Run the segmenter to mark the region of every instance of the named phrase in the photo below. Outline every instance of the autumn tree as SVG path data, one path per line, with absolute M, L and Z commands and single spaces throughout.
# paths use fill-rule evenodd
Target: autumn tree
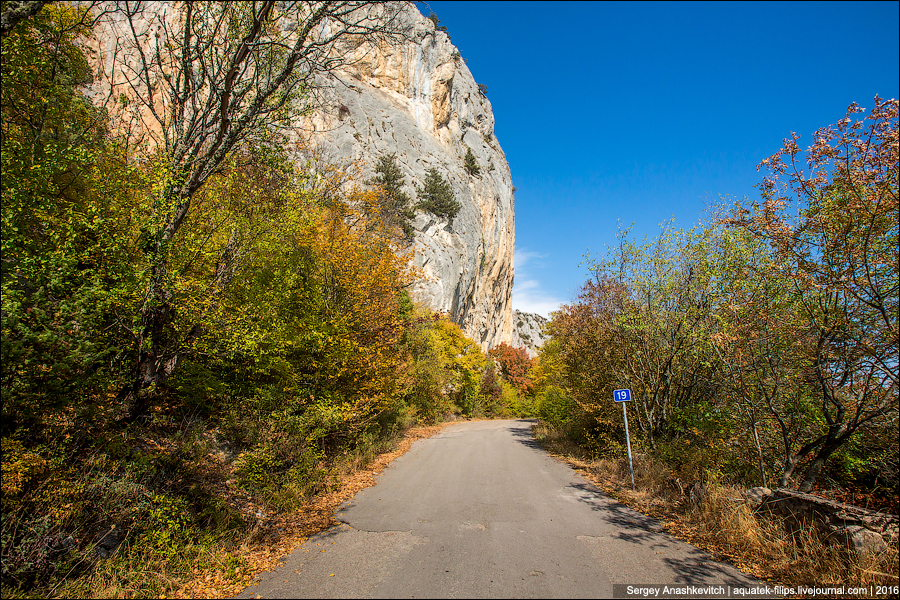
M 480 389 L 480 397 L 483 412 L 487 414 L 499 414 L 500 410 L 500 402 L 502 391 L 501 384 L 494 365 L 489 363 L 482 377 Z M 473 413 L 479 414 L 478 410 Z
M 519 393 L 524 396 L 530 395 L 533 390 L 533 383 L 530 373 L 533 362 L 524 348 L 515 348 L 504 342 L 489 351 L 489 356 L 499 364 L 502 377 L 516 388 Z
M 808 457 L 812 457 L 799 488 L 808 492 L 828 459 L 863 426 L 893 418 L 898 409 L 898 381 L 896 351 L 898 344 L 898 102 L 875 97 L 873 110 L 861 121 L 853 117 L 864 110 L 853 103 L 840 123 L 816 131 L 812 145 L 802 152 L 796 134 L 785 140 L 782 149 L 759 165 L 769 173 L 759 185 L 761 199 L 737 211 L 727 222 L 744 229 L 766 242 L 780 259 L 757 275 L 783 281 L 793 295 L 797 317 L 791 334 L 806 354 L 807 363 L 798 374 L 810 396 L 809 408 L 813 410 L 806 424 L 804 436 L 788 454 L 782 479 L 783 486 L 793 478 L 795 467 Z M 783 431 L 790 429 L 779 410 L 771 410 Z
M 119 2 L 117 14 L 105 21 L 108 35 L 118 39 L 121 45 L 113 51 L 109 84 L 122 98 L 121 120 L 128 114 L 141 121 L 158 161 L 152 216 L 145 225 L 143 243 L 149 264 L 146 297 L 141 312 L 134 380 L 121 391 L 130 417 L 140 414 L 152 394 L 175 371 L 198 332 L 193 326 L 186 330 L 173 328 L 172 277 L 169 253 L 191 208 L 195 194 L 236 148 L 243 147 L 252 153 L 282 144 L 281 132 L 296 116 L 314 107 L 320 78 L 334 73 L 361 44 L 378 42 L 400 34 L 397 17 L 403 6 L 370 2 L 209 3 L 188 1 L 151 13 L 144 3 Z M 159 33 L 156 41 L 143 36 L 150 28 Z
M 489 361 L 478 345 L 466 338 L 460 327 L 443 315 L 419 308 L 415 324 L 404 339 L 411 361 L 403 386 L 407 402 L 416 409 L 420 420 L 434 423 L 446 414 L 455 410 L 468 415 L 481 414 L 483 410 L 491 409 L 498 393 L 494 388 L 496 381 L 484 378 Z

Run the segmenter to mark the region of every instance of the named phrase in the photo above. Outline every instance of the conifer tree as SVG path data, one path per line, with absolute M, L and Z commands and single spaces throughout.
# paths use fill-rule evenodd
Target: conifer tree
M 476 176 L 480 176 L 480 172 L 481 170 L 471 149 L 467 147 L 467 151 L 466 155 L 464 159 L 464 166 L 467 172 L 471 175 Z
M 402 190 L 406 180 L 397 164 L 395 154 L 380 156 L 375 168 L 376 176 L 370 183 L 379 188 L 379 208 L 382 220 L 387 224 L 397 226 L 401 229 L 405 238 L 410 241 L 414 235 L 414 230 L 410 222 L 415 216 L 414 212 L 410 205 L 412 199 Z
M 452 221 L 460 210 L 461 204 L 455 200 L 451 185 L 440 174 L 433 166 L 427 174 L 424 186 L 417 189 L 419 200 L 416 207 Z

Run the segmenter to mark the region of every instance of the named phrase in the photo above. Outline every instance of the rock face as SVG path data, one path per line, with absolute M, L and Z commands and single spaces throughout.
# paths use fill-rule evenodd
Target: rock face
M 537 355 L 537 350 L 542 347 L 547 338 L 544 332 L 544 327 L 547 323 L 547 319 L 538 314 L 523 312 L 518 310 L 514 310 L 512 318 L 513 324 L 511 345 L 514 347 L 524 347 L 531 358 Z
M 822 530 L 829 542 L 842 544 L 855 552 L 860 556 L 865 556 L 882 551 L 887 544 L 896 544 L 898 540 L 898 529 L 900 522 L 898 516 L 869 510 L 859 507 L 831 501 L 811 494 L 801 493 L 783 487 L 772 490 L 765 488 L 753 488 L 743 494 L 750 504 L 761 510 L 778 514 L 794 527 L 799 527 L 806 523 L 816 523 Z
M 331 84 L 325 110 L 312 119 L 313 139 L 329 158 L 359 161 L 367 180 L 372 177 L 378 156 L 393 154 L 406 179 L 406 192 L 414 201 L 429 169 L 436 168 L 451 185 L 462 210 L 450 221 L 419 210 L 413 223 L 415 234 L 415 263 L 425 274 L 411 292 L 414 300 L 437 311 L 447 312 L 484 350 L 512 339 L 511 297 L 513 281 L 514 201 L 510 170 L 495 135 L 491 105 L 446 34 L 436 30 L 434 23 L 408 4 L 403 15 L 411 30 L 408 41 L 361 54 L 351 67 L 339 72 L 339 81 Z M 481 172 L 472 176 L 464 166 L 464 158 L 470 149 Z
M 322 82 L 320 112 L 297 119 L 294 138 L 312 143 L 328 162 L 357 164 L 362 182 L 371 180 L 378 156 L 393 154 L 406 179 L 406 192 L 414 201 L 428 171 L 434 167 L 451 185 L 462 210 L 450 221 L 419 210 L 412 224 L 415 230 L 414 262 L 425 275 L 410 292 L 414 300 L 435 310 L 447 312 L 484 350 L 512 339 L 511 295 L 513 282 L 514 198 L 509 166 L 494 134 L 494 121 L 490 103 L 446 34 L 440 31 L 410 3 L 403 3 L 400 23 L 407 32 L 403 41 L 375 46 L 361 45 L 354 52 L 350 65 Z M 176 3 L 147 2 L 137 18 L 139 43 L 151 50 L 164 42 L 162 22 L 176 32 L 179 20 Z M 116 41 L 127 29 L 114 11 L 95 33 L 93 45 L 104 80 L 122 84 L 115 72 Z M 474 176 L 464 167 L 464 159 L 470 150 L 481 172 Z M 101 85 L 93 91 L 99 101 L 110 87 Z M 133 72 L 138 69 L 135 57 L 124 56 Z M 284 20 L 282 30 L 288 33 L 296 24 Z M 158 110 L 164 109 L 165 94 L 158 96 Z

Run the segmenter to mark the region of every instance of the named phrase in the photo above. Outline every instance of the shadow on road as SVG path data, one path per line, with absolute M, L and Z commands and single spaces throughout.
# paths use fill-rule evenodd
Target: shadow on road
M 599 513 L 598 517 L 617 528 L 617 532 L 609 537 L 652 548 L 664 550 L 674 541 L 663 531 L 662 523 L 654 518 L 640 513 L 624 505 L 610 499 L 594 486 L 587 484 L 574 484 L 567 486 L 575 491 L 572 495 Z M 747 586 L 747 580 L 706 552 L 698 548 L 692 548 L 688 550 L 682 550 L 678 558 L 663 558 L 662 561 L 668 565 L 676 576 L 674 583 L 694 585 L 706 581 L 733 586 Z
M 543 451 L 542 446 L 533 438 L 532 431 L 532 427 L 538 421 L 535 419 L 519 419 L 514 424 L 507 428 L 511 433 L 517 442 L 530 448 Z
M 715 558 L 697 548 L 687 556 L 681 556 L 677 558 L 667 558 L 662 560 L 676 573 L 675 584 L 696 584 L 700 581 L 713 581 L 721 585 L 729 585 L 733 587 L 746 587 L 748 583 L 746 576 L 742 578 L 733 570 L 720 563 L 715 562 Z
M 567 487 L 577 491 L 571 495 L 590 506 L 592 510 L 602 513 L 599 517 L 606 522 L 616 527 L 618 531 L 614 537 L 624 541 L 641 544 L 654 543 L 661 541 L 659 534 L 662 530 L 662 525 L 657 519 L 640 513 L 624 505 L 610 499 L 594 486 L 587 484 L 573 484 Z

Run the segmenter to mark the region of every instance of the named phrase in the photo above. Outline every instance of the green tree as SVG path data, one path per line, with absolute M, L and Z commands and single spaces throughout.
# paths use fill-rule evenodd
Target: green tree
M 386 224 L 400 228 L 406 240 L 412 240 L 415 232 L 410 221 L 416 216 L 411 206 L 411 200 L 404 190 L 405 178 L 397 163 L 395 154 L 379 156 L 375 168 L 376 176 L 370 183 L 379 189 L 378 206 L 380 217 Z
M 599 285 L 610 288 L 611 294 L 599 294 L 591 289 L 592 304 L 602 306 L 593 311 L 607 320 L 606 331 L 614 332 L 617 347 L 621 349 L 622 375 L 633 389 L 636 421 L 652 446 L 658 438 L 670 438 L 695 421 L 690 411 L 697 401 L 715 397 L 715 389 L 719 382 L 715 374 L 719 362 L 711 349 L 712 307 L 715 303 L 717 271 L 711 248 L 717 237 L 711 227 L 699 227 L 689 231 L 667 227 L 655 241 L 637 244 L 628 240 L 625 233 L 620 234 L 620 243 L 605 260 L 595 262 L 592 267 Z M 612 397 L 611 390 L 602 397 Z
M 132 262 L 135 258 L 133 217 L 136 174 L 124 164 L 125 154 L 118 145 L 108 143 L 104 113 L 81 96 L 79 89 L 91 82 L 91 71 L 76 38 L 87 33 L 82 9 L 52 4 L 36 15 L 18 22 L 2 39 L 2 231 L 0 273 L 2 288 L 2 356 L 3 424 L 7 431 L 27 422 L 40 421 L 49 411 L 73 402 L 86 408 L 85 399 L 117 371 L 115 357 L 127 342 L 126 331 L 139 289 Z
M 428 172 L 423 186 L 417 189 L 419 200 L 415 207 L 427 211 L 438 216 L 452 221 L 461 209 L 461 205 L 454 197 L 452 186 L 441 175 L 436 168 L 432 167 Z
M 464 166 L 466 170 L 470 175 L 475 176 L 480 176 L 481 170 L 471 149 L 472 148 L 467 147 L 467 152 L 464 159 Z

